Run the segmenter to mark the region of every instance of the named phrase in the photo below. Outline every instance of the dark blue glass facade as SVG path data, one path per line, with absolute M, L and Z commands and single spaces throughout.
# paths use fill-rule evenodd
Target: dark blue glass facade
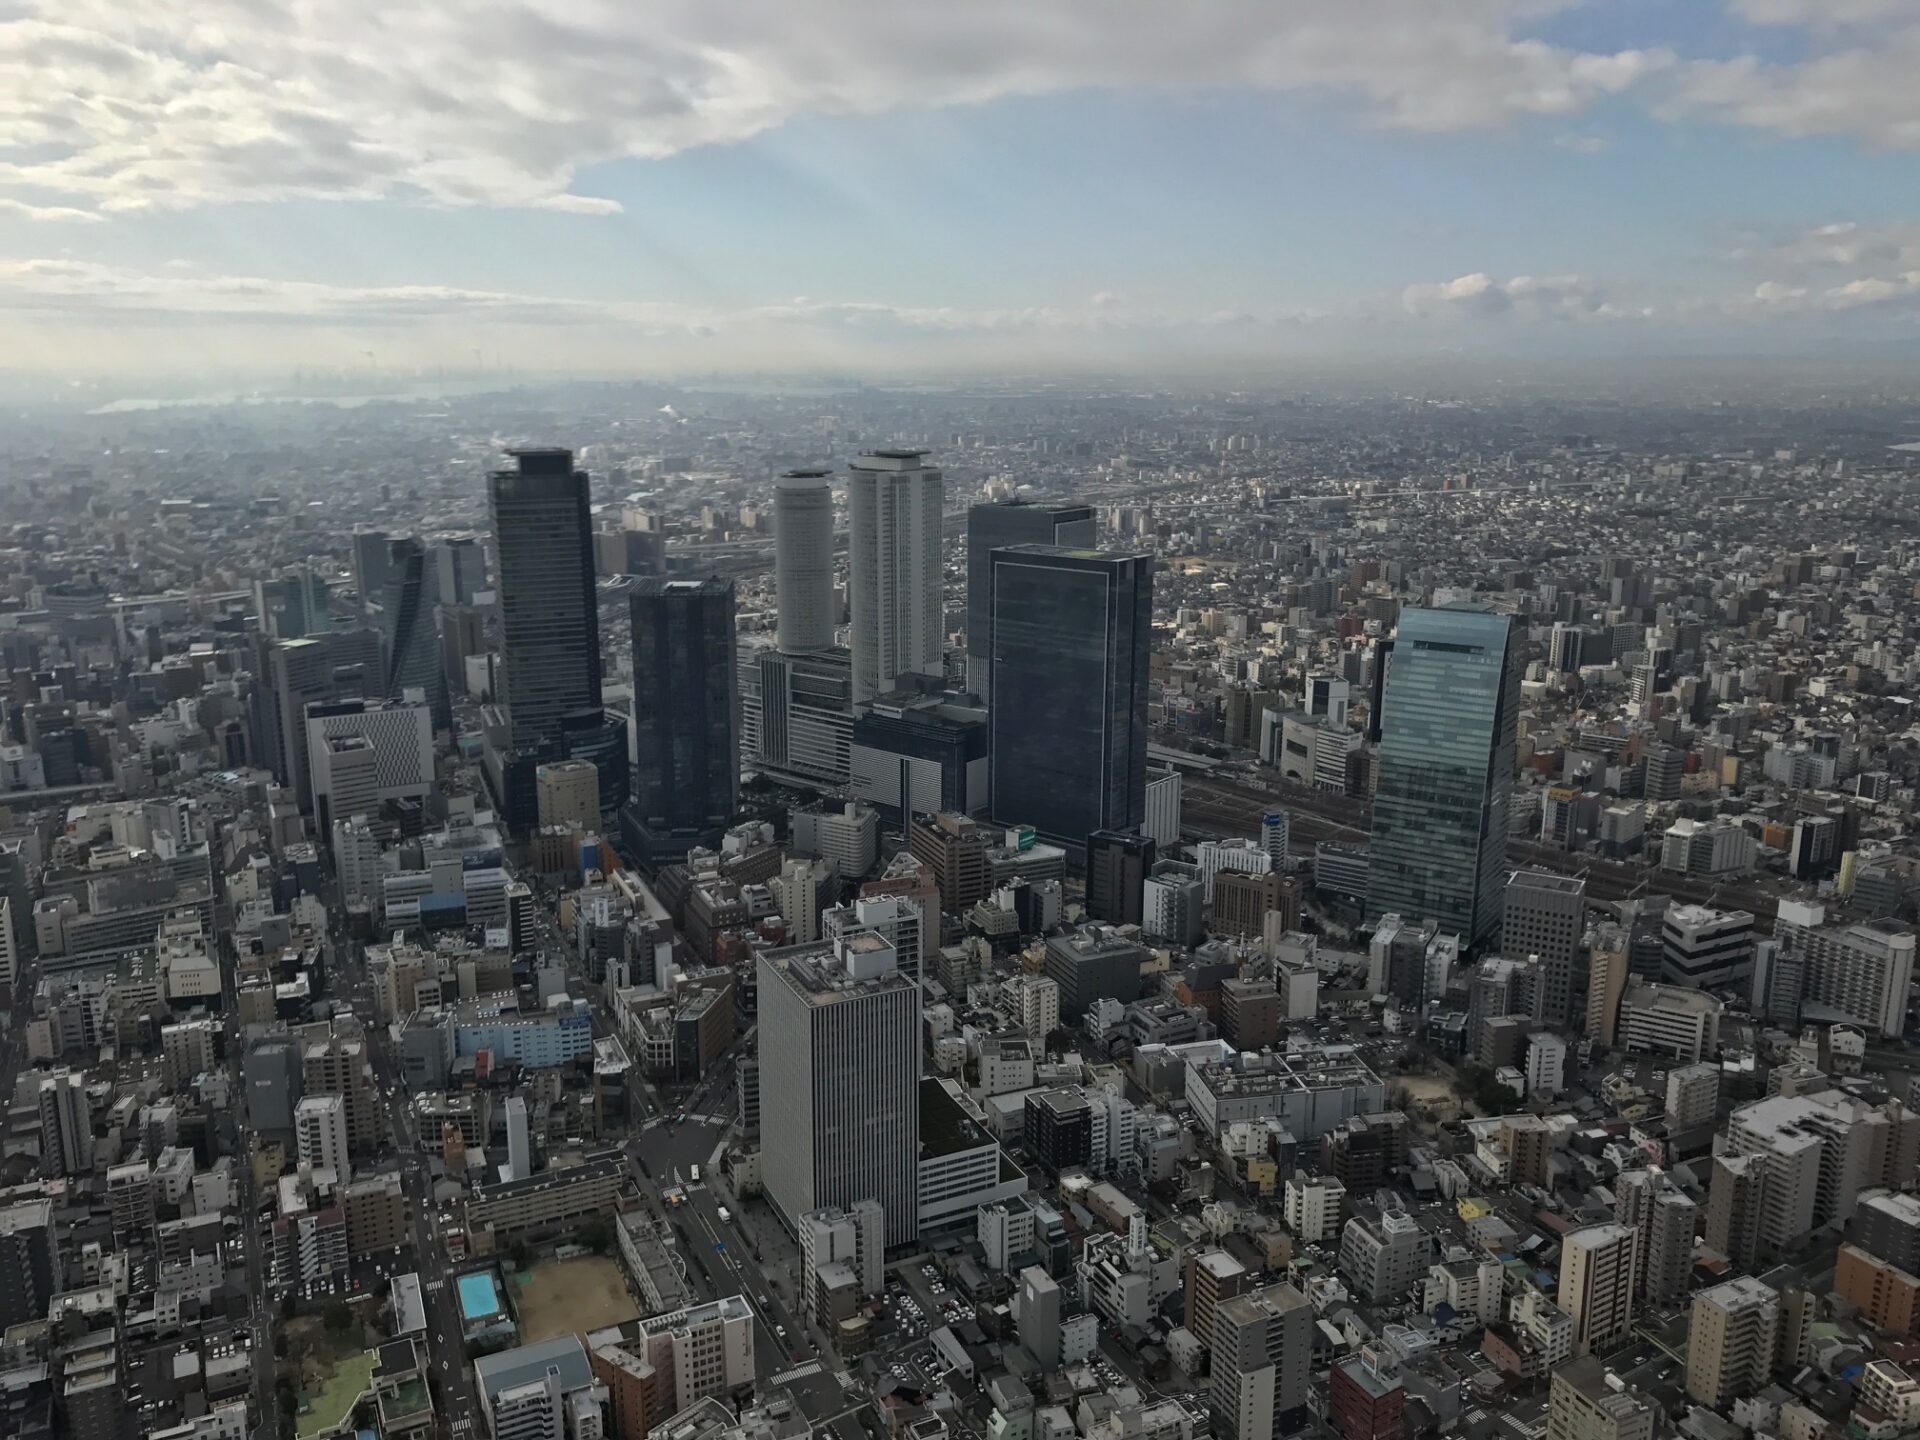
M 1476 609 L 1411 609 L 1402 612 L 1386 681 L 1365 910 L 1369 919 L 1394 912 L 1411 921 L 1432 920 L 1470 946 L 1488 941 L 1498 934 L 1504 884 L 1520 678 L 1511 618 Z

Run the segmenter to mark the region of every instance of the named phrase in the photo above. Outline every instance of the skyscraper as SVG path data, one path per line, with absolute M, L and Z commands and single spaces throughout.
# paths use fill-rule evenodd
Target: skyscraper
M 1145 819 L 1147 711 L 1153 556 L 1023 545 L 991 552 L 989 619 L 993 636 L 989 685 L 997 700 L 990 712 L 990 812 L 997 822 L 1032 824 L 1042 837 L 1079 851 L 1094 830 L 1138 830 Z
M 849 466 L 849 559 L 853 660 L 852 702 L 856 708 L 897 686 L 908 675 L 940 676 L 944 665 L 942 574 L 944 484 L 941 471 L 924 465 L 924 450 L 881 450 L 857 456 Z
M 512 749 L 526 754 L 559 742 L 562 717 L 602 707 L 598 621 L 592 548 L 588 474 L 574 469 L 572 452 L 559 447 L 510 450 L 517 468 L 493 472 L 489 486 L 497 559 L 502 638 L 502 687 L 509 710 Z
M 380 621 L 387 663 L 382 692 L 388 700 L 401 700 L 409 690 L 418 690 L 426 700 L 435 730 L 451 729 L 452 718 L 435 620 L 435 591 L 426 548 L 416 536 L 391 541 L 387 565 L 388 583 Z
M 1290 1283 L 1279 1283 L 1222 1301 L 1213 1311 L 1213 1351 L 1210 1392 L 1217 1434 L 1224 1440 L 1271 1440 L 1300 1430 L 1305 1424 L 1314 1326 L 1313 1310 L 1305 1295 Z
M 267 744 L 269 761 L 277 779 L 292 789 L 302 809 L 312 809 L 311 774 L 306 725 L 306 706 L 311 703 L 333 700 L 336 695 L 333 646 L 327 638 L 309 637 L 273 643 L 265 651 L 265 687 L 260 697 L 263 737 Z
M 885 1210 L 887 1246 L 911 1243 L 918 1237 L 920 988 L 900 971 L 893 946 L 872 930 L 854 930 L 836 942 L 764 952 L 758 960 L 759 1036 L 763 1184 L 768 1197 L 790 1230 L 807 1211 L 873 1199 Z
M 831 650 L 834 642 L 833 583 L 834 577 L 833 502 L 830 472 L 824 469 L 794 469 L 777 478 L 774 504 L 776 616 L 777 649 L 790 655 Z
M 1097 543 L 1098 527 L 1091 506 L 1032 504 L 1016 500 L 972 505 L 967 516 L 967 589 L 966 678 L 969 689 L 984 699 L 990 698 L 992 641 L 990 586 L 990 554 L 993 549 L 1029 544 L 1089 549 Z
M 390 536 L 386 532 L 378 530 L 356 530 L 352 537 L 352 563 L 360 613 L 364 616 L 383 601 L 386 591 Z
M 1402 611 L 1387 678 L 1365 910 L 1370 918 L 1389 912 L 1436 921 L 1472 946 L 1493 938 L 1500 923 L 1520 681 L 1509 617 L 1475 609 L 1413 609 Z
M 636 839 L 648 855 L 714 840 L 732 820 L 737 807 L 739 767 L 736 712 L 735 587 L 731 579 L 668 580 L 650 576 L 637 581 L 630 600 L 634 679 L 633 718 L 637 751 L 631 812 Z
M 473 604 L 475 596 L 486 585 L 484 549 L 478 538 L 471 535 L 454 535 L 436 539 L 429 546 L 428 557 L 437 603 L 444 606 Z

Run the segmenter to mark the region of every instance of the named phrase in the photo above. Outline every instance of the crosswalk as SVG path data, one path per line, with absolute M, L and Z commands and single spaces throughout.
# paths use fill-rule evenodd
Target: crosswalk
M 823 1373 L 823 1367 L 818 1360 L 807 1362 L 774 1376 L 771 1383 L 775 1385 L 783 1385 Z

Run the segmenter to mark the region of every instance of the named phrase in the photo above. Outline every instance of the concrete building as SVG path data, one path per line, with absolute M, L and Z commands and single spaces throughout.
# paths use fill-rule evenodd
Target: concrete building
M 1582 1355 L 1614 1349 L 1630 1337 L 1634 1308 L 1636 1243 L 1634 1233 L 1620 1224 L 1603 1224 L 1572 1232 L 1563 1242 L 1557 1303 L 1573 1320 L 1575 1353 Z
M 564 760 L 538 765 L 535 771 L 537 818 L 539 827 L 560 826 L 575 828 L 590 834 L 599 831 L 601 818 L 597 767 L 585 760 Z
M 1666 1055 L 1689 1065 L 1719 1053 L 1719 1024 L 1724 1008 L 1718 998 L 1699 990 L 1629 978 L 1621 999 L 1616 1042 L 1626 1050 Z
M 918 987 L 900 972 L 894 950 L 878 933 L 859 930 L 835 945 L 796 947 L 764 953 L 758 961 L 759 1031 L 763 1181 L 768 1197 L 790 1228 L 808 1211 L 874 1198 L 886 1212 L 888 1245 L 911 1243 L 918 1235 L 917 1158 L 919 1154 L 920 1008 Z
M 316 1172 L 329 1171 L 342 1186 L 352 1179 L 348 1137 L 345 1096 L 336 1093 L 308 1094 L 298 1102 L 294 1116 L 297 1151 L 300 1164 Z
M 1577 1357 L 1552 1370 L 1546 1440 L 1652 1440 L 1655 1427 L 1655 1407 L 1608 1372 L 1594 1356 Z
M 1666 1108 L 1669 1128 L 1676 1133 L 1712 1124 L 1716 1116 L 1720 1086 L 1720 1068 L 1714 1064 L 1702 1063 L 1674 1068 L 1667 1073 Z
M 1432 1240 L 1411 1215 L 1389 1212 L 1378 1216 L 1358 1215 L 1348 1220 L 1342 1232 L 1338 1267 L 1357 1293 L 1379 1304 L 1399 1303 L 1426 1274 L 1432 1251 Z
M 857 709 L 915 676 L 938 678 L 943 672 L 945 630 L 942 605 L 942 557 L 944 545 L 944 486 L 941 471 L 925 464 L 924 450 L 880 450 L 856 456 L 849 464 L 849 582 L 853 661 L 853 703 Z
M 1755 1278 L 1742 1276 L 1705 1290 L 1695 1297 L 1690 1314 L 1685 1385 L 1690 1399 L 1716 1410 L 1724 1407 L 1737 1395 L 1750 1394 L 1765 1387 L 1772 1377 L 1781 1311 L 1779 1293 Z
M 1223 1440 L 1272 1440 L 1295 1433 L 1305 1426 L 1314 1329 L 1313 1308 L 1305 1295 L 1292 1285 L 1282 1282 L 1223 1301 L 1215 1310 L 1212 1366 L 1209 1392 L 1216 1433 Z
M 1283 1218 L 1289 1230 L 1304 1244 L 1326 1244 L 1331 1242 L 1339 1231 L 1341 1216 L 1346 1196 L 1345 1188 L 1336 1178 L 1295 1173 L 1287 1177 L 1283 1187 Z
M 1697 989 L 1739 989 L 1752 980 L 1754 960 L 1754 917 L 1746 911 L 1719 912 L 1698 905 L 1674 905 L 1667 908 L 1662 924 L 1662 980 L 1671 985 Z
M 1526 868 L 1515 871 L 1507 882 L 1502 909 L 1501 953 L 1510 960 L 1537 959 L 1542 969 L 1542 1014 L 1547 1023 L 1557 1028 L 1574 1023 L 1572 979 L 1584 932 L 1585 880 L 1542 870 Z
M 776 621 L 777 647 L 789 655 L 833 649 L 836 626 L 834 602 L 834 511 L 830 472 L 823 469 L 794 469 L 777 478 L 774 509 Z

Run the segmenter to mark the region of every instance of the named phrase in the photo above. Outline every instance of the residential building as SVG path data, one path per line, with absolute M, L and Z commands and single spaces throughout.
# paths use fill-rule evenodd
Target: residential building
M 1557 1304 L 1573 1320 L 1575 1353 L 1609 1352 L 1629 1338 L 1634 1310 L 1636 1240 L 1633 1232 L 1618 1224 L 1602 1224 L 1574 1231 L 1563 1240 Z
M 1772 1377 L 1781 1315 L 1780 1294 L 1755 1278 L 1742 1276 L 1704 1290 L 1695 1297 L 1690 1313 L 1685 1386 L 1689 1398 L 1712 1409 L 1722 1409 L 1735 1397 L 1763 1389 Z
M 1305 1425 L 1314 1330 L 1313 1310 L 1306 1296 L 1290 1283 L 1275 1284 L 1225 1300 L 1215 1309 L 1212 1364 L 1209 1392 L 1216 1434 L 1223 1440 L 1273 1440 L 1295 1433 Z

